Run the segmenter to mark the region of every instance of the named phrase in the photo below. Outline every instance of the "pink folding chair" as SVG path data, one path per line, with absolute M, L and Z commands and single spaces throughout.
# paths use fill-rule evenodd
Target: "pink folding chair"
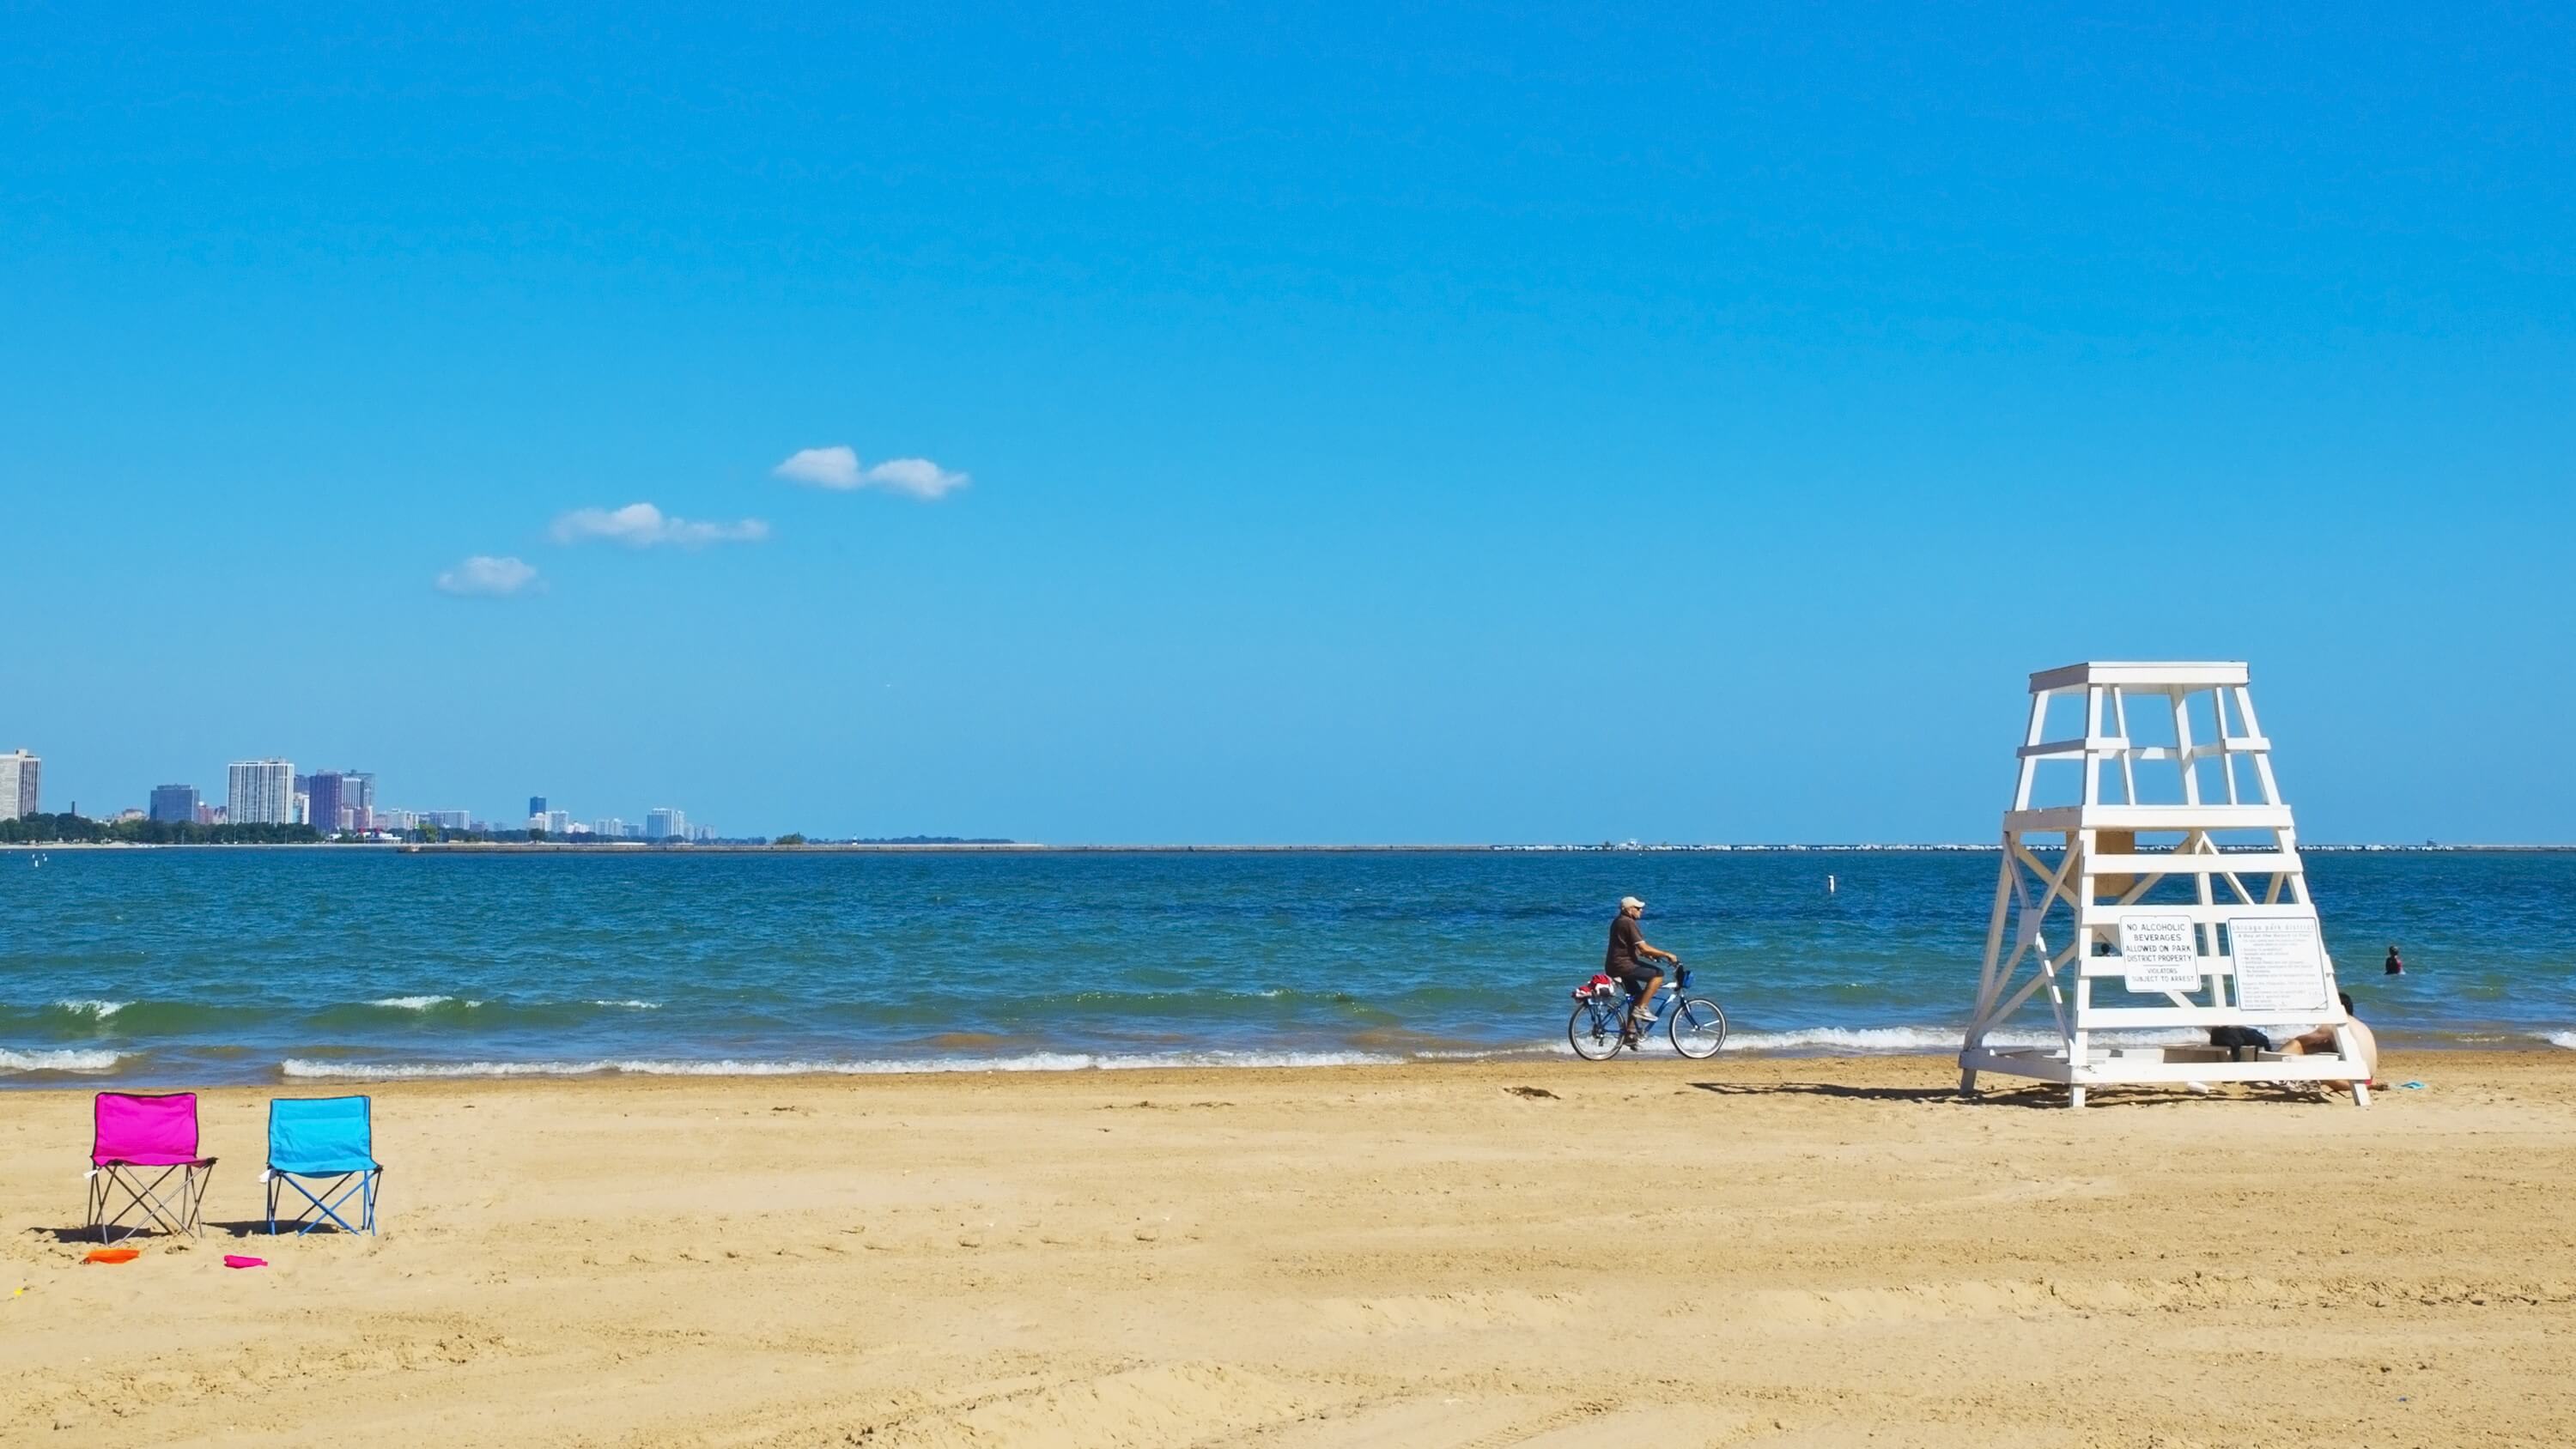
M 95 1098 L 92 1167 L 87 1175 L 90 1226 L 98 1231 L 102 1244 L 121 1226 L 125 1238 L 155 1226 L 168 1233 L 202 1236 L 201 1208 L 206 1185 L 216 1159 L 198 1155 L 197 1095 L 190 1093 L 149 1095 L 101 1092 Z

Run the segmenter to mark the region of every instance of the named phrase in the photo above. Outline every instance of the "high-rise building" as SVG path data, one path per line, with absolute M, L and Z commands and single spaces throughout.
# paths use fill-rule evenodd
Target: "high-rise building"
M 657 807 L 648 812 L 643 837 L 648 840 L 687 839 L 687 830 L 685 811 L 666 807 Z
M 293 763 L 282 758 L 234 762 L 229 766 L 226 817 L 230 824 L 295 824 L 296 804 Z
M 375 779 L 371 772 L 347 771 L 325 771 L 301 778 L 309 801 L 309 822 L 326 833 L 337 831 L 365 831 L 373 828 Z
M 568 811 L 549 811 L 544 813 L 543 826 L 550 835 L 565 835 L 571 833 L 572 823 Z
M 462 810 L 435 810 L 422 813 L 424 823 L 433 824 L 444 830 L 466 831 L 471 827 L 470 812 Z
M 199 791 L 193 786 L 181 784 L 167 784 L 154 787 L 150 795 L 149 820 L 162 823 L 187 823 L 197 820 L 200 807 Z
M 528 801 L 528 814 L 532 817 L 544 816 L 548 811 L 549 806 L 547 797 L 540 795 L 532 795 Z
M 14 819 L 40 812 L 40 758 L 22 748 L 6 753 L 0 753 L 0 819 Z
M 592 833 L 601 839 L 618 840 L 628 838 L 628 827 L 620 817 L 606 817 L 593 822 Z
M 324 771 L 303 777 L 302 790 L 306 800 L 305 819 L 326 834 L 347 828 L 343 800 L 343 775 L 337 772 Z

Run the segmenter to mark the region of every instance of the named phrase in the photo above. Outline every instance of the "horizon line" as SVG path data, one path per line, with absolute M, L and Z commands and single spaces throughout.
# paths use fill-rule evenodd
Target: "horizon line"
M 0 841 L 0 850 L 391 850 L 402 852 L 644 854 L 666 852 L 748 853 L 917 852 L 966 853 L 1527 853 L 1642 854 L 1703 853 L 1991 853 L 2003 848 L 1995 842 L 1669 842 L 1612 844 L 1561 842 L 1066 842 L 911 839 L 806 840 L 787 844 L 739 839 L 702 842 L 625 840 L 467 841 L 325 840 L 286 842 Z M 2322 842 L 2300 844 L 2299 850 L 2322 853 L 2576 853 L 2576 842 Z

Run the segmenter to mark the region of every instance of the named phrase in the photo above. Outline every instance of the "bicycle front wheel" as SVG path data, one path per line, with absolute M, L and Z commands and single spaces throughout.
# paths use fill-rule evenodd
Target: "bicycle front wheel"
M 1621 1014 L 1615 1009 L 1604 1010 L 1587 1003 L 1579 1003 L 1574 1006 L 1569 1022 L 1568 1033 L 1569 1041 L 1576 1055 L 1589 1061 L 1603 1061 L 1615 1056 L 1622 1046 Z
M 1678 1001 L 1673 1007 L 1668 1030 L 1672 1044 L 1679 1055 L 1696 1060 L 1712 1057 L 1722 1048 L 1728 1029 L 1724 1012 L 1714 1001 L 1699 996 Z

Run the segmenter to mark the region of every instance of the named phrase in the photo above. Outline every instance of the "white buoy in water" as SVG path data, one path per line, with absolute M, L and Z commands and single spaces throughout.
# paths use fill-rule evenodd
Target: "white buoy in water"
M 1835 893 L 1837 889 L 1837 881 L 1834 875 L 1828 874 L 1828 893 Z

